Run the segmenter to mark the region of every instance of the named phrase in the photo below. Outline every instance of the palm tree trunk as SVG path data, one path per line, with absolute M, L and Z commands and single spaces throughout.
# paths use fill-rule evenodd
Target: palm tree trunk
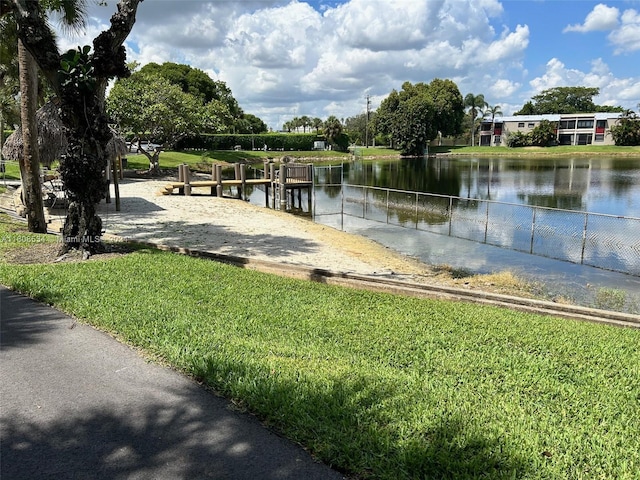
M 20 169 L 22 182 L 23 198 L 26 210 L 29 232 L 46 233 L 47 227 L 43 209 L 42 190 L 40 182 L 40 171 L 39 152 L 37 142 L 37 127 L 36 120 L 37 98 L 37 66 L 31 54 L 27 50 L 19 39 L 18 46 L 19 73 L 21 101 L 21 123 L 23 143 L 23 154 L 20 163 Z

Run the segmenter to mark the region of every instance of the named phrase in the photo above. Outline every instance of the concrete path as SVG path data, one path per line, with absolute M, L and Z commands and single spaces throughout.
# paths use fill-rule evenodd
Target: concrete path
M 253 417 L 233 411 L 229 402 L 211 394 L 189 379 L 169 369 L 148 363 L 134 351 L 105 334 L 85 325 L 78 324 L 60 312 L 0 287 L 0 476 L 1 480 L 76 479 L 233 479 L 342 479 L 342 475 L 315 461 L 302 449 L 267 430 Z

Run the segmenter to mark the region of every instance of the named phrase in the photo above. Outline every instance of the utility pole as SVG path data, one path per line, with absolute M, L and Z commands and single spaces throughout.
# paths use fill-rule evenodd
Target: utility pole
M 371 102 L 370 99 L 370 95 L 367 94 L 365 98 L 366 98 L 366 113 L 365 134 L 365 147 L 368 148 L 369 139 L 368 138 L 368 127 L 370 115 L 370 106 Z

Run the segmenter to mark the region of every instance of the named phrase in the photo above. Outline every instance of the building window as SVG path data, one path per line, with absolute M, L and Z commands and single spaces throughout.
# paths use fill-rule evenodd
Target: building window
M 518 128 L 524 128 L 524 124 L 525 126 L 524 122 L 519 122 L 518 124 Z
M 561 120 L 559 123 L 559 128 L 562 129 L 575 129 L 576 121 L 574 120 Z
M 531 122 L 529 123 L 528 124 L 528 128 L 533 128 L 535 127 L 535 123 Z
M 594 124 L 594 120 L 590 119 L 588 120 L 584 119 L 582 120 L 578 120 L 577 123 L 577 128 L 580 129 L 593 128 Z
M 481 126 L 481 131 L 491 131 L 492 124 L 490 123 L 483 123 Z
M 577 141 L 577 145 L 590 145 L 592 142 L 592 135 L 590 134 L 578 134 Z
M 573 145 L 573 134 L 560 134 L 558 139 L 559 145 Z
M 500 135 L 496 135 L 494 138 L 494 141 L 495 145 L 500 145 L 501 143 L 501 137 Z
M 604 139 L 605 135 L 603 134 L 596 134 L 594 140 L 596 142 L 604 142 Z

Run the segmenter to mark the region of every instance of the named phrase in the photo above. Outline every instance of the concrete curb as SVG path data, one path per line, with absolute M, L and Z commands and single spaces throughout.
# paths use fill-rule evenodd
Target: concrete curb
M 640 315 L 630 314 L 538 300 L 479 291 L 468 290 L 454 287 L 438 286 L 364 275 L 332 271 L 324 269 L 281 263 L 203 251 L 181 247 L 168 246 L 152 242 L 133 241 L 133 243 L 162 250 L 225 263 L 240 267 L 290 277 L 355 288 L 426 298 L 437 298 L 503 307 L 515 310 L 554 316 L 570 319 L 595 322 L 624 327 L 640 328 Z M 123 240 L 116 236 L 110 236 L 115 240 Z

